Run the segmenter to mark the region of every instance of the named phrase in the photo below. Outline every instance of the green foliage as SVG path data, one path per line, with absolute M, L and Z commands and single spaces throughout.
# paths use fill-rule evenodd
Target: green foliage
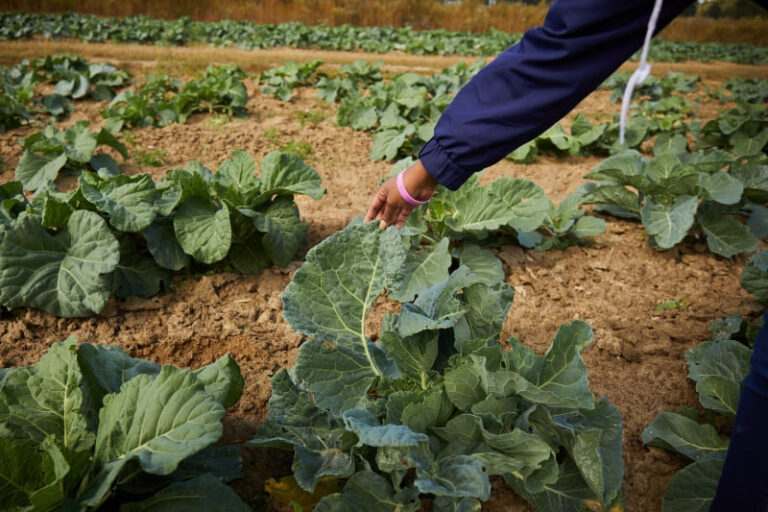
M 97 171 L 103 169 L 112 174 L 117 173 L 117 164 L 108 154 L 95 154 L 96 147 L 103 145 L 113 148 L 124 158 L 129 157 L 126 148 L 105 126 L 96 133 L 89 132 L 89 121 L 79 121 L 72 128 L 62 131 L 52 125 L 21 140 L 21 145 L 24 151 L 15 169 L 14 175 L 16 180 L 20 182 L 25 190 L 35 191 L 49 187 L 56 179 L 60 172 L 77 173 L 86 170 Z
M 522 34 L 512 34 L 493 29 L 485 33 L 455 32 L 440 29 L 419 31 L 412 28 L 334 26 L 317 25 L 309 26 L 295 22 L 261 25 L 246 21 L 195 22 L 185 17 L 175 20 L 151 19 L 144 16 L 118 18 L 103 18 L 69 12 L 61 14 L 1 13 L 0 18 L 0 40 L 23 39 L 38 35 L 56 39 L 75 38 L 95 42 L 113 41 L 119 43 L 178 45 L 202 43 L 218 46 L 235 46 L 253 50 L 278 47 L 315 48 L 327 50 L 360 51 L 381 53 L 395 51 L 421 55 L 495 56 L 521 39 Z M 648 58 L 653 61 L 679 62 L 688 60 L 727 61 L 749 64 L 764 64 L 768 59 L 766 48 L 747 44 L 736 44 L 681 42 L 658 40 L 650 49 Z
M 200 77 L 184 83 L 167 75 L 150 76 L 144 85 L 136 92 L 132 89 L 127 89 L 115 97 L 103 112 L 104 117 L 110 120 L 119 120 L 130 126 L 164 126 L 171 123 L 185 123 L 190 115 L 197 113 L 222 113 L 228 116 L 244 114 L 247 101 L 247 91 L 242 81 L 245 75 L 240 66 L 223 65 L 221 66 L 209 66 Z
M 605 223 L 600 219 L 586 215 L 582 207 L 586 188 L 582 187 L 555 206 L 539 186 L 526 179 L 500 178 L 485 186 L 479 186 L 479 174 L 475 174 L 461 189 L 454 192 L 440 185 L 429 203 L 416 208 L 409 217 L 405 230 L 411 244 L 418 247 L 423 239 L 435 242 L 445 237 L 454 242 L 477 243 L 488 245 L 501 244 L 500 236 L 507 240 L 512 239 L 524 247 L 545 250 L 564 247 L 578 243 L 580 238 L 603 234 L 605 230 Z M 411 159 L 404 159 L 393 168 L 392 174 L 411 164 Z
M 669 97 L 674 93 L 691 93 L 697 91 L 697 85 L 701 80 L 699 76 L 694 75 L 688 76 L 683 73 L 670 71 L 665 77 L 658 78 L 650 75 L 643 83 L 635 87 L 634 94 L 639 98 L 646 98 L 653 101 L 657 101 Z M 610 91 L 610 101 L 614 103 L 618 102 L 622 97 L 626 88 L 631 73 L 623 71 L 613 73 L 602 85 L 602 88 Z
M 715 147 L 725 149 L 743 157 L 762 157 L 764 164 L 766 149 L 768 145 L 768 108 L 764 105 L 753 105 L 743 101 L 739 101 L 737 107 L 723 113 L 716 119 L 709 121 L 702 127 L 701 136 L 698 142 L 698 148 L 705 149 Z
M 742 272 L 740 280 L 742 286 L 745 290 L 754 295 L 758 303 L 768 308 L 768 250 L 764 250 L 750 257 Z
M 687 312 L 689 308 L 690 299 L 687 295 L 682 298 L 678 300 L 676 299 L 671 299 L 667 301 L 657 304 L 655 311 L 663 311 L 676 310 L 682 312 Z
M 406 253 L 400 234 L 393 226 L 382 232 L 375 223 L 347 227 L 312 249 L 283 295 L 283 314 L 294 330 L 311 337 L 301 345 L 296 365 L 273 376 L 268 420 L 249 444 L 294 450 L 294 477 L 302 488 L 310 493 L 325 476 L 347 480 L 342 491 L 321 499 L 314 510 L 349 510 L 364 507 L 385 510 L 419 510 L 419 494 L 433 494 L 436 510 L 475 509 L 490 496 L 490 475 L 503 475 L 519 493 L 543 511 L 582 510 L 590 500 L 607 508 L 620 499 L 622 474 L 620 412 L 605 399 L 596 400 L 589 387 L 581 352 L 592 343 L 592 328 L 579 321 L 561 327 L 546 354 L 538 355 L 513 338 L 511 351 L 504 351 L 497 339 L 514 293 L 480 249 L 465 249 L 455 270 L 444 241 L 433 249 L 439 255 Z M 374 338 L 366 332 L 372 305 L 386 289 L 390 299 L 400 295 L 405 302 L 398 314 L 386 313 Z
M 720 435 L 714 425 L 714 415 L 719 414 L 730 418 L 735 417 L 743 381 L 749 371 L 749 360 L 752 350 L 747 346 L 752 344 L 759 328 L 745 321 L 738 314 L 726 318 L 715 321 L 710 328 L 713 334 L 713 340 L 704 342 L 685 352 L 689 369 L 688 378 L 695 382 L 701 405 L 707 412 L 711 423 L 703 422 L 697 409 L 660 413 L 644 431 L 642 437 L 644 444 L 676 452 L 692 463 L 681 470 L 670 480 L 662 504 L 662 512 L 677 512 L 682 510 L 694 512 L 707 512 L 715 493 L 729 442 Z
M 314 152 L 313 146 L 305 141 L 298 141 L 290 140 L 284 143 L 282 139 L 275 129 L 271 128 L 265 132 L 265 138 L 270 144 L 270 148 L 287 153 L 291 153 L 296 155 L 303 160 L 309 159 Z
M 233 151 L 233 157 L 223 162 L 216 175 L 196 161 L 184 169 L 174 169 L 159 183 L 155 184 L 149 175 L 112 175 L 103 168 L 97 173 L 83 171 L 76 189 L 64 195 L 51 188 L 41 189 L 30 204 L 23 195 L 21 182 L 12 182 L 1 186 L 0 233 L 0 305 L 9 308 L 29 306 L 63 317 L 89 316 L 100 312 L 111 295 L 151 297 L 169 285 L 172 272 L 196 263 L 234 268 L 243 273 L 255 274 L 272 265 L 287 266 L 304 242 L 308 224 L 301 220 L 293 198 L 294 194 L 304 194 L 317 199 L 324 193 L 317 173 L 294 155 L 272 152 L 264 158 L 258 179 L 253 160 L 244 151 Z
M 259 82 L 263 84 L 262 93 L 274 95 L 282 101 L 288 102 L 292 97 L 292 90 L 299 86 L 311 85 L 316 78 L 316 71 L 323 64 L 323 60 L 315 59 L 316 60 L 299 64 L 293 61 L 289 60 L 282 66 L 263 71 L 260 75 Z
M 228 504 L 230 510 L 249 510 L 224 482 L 240 476 L 240 459 L 236 449 L 212 446 L 222 435 L 221 419 L 227 407 L 236 402 L 242 393 L 243 381 L 237 363 L 228 355 L 209 366 L 190 371 L 130 357 L 117 347 L 84 343 L 78 347 L 74 336 L 52 346 L 36 365 L 3 370 L 0 386 L 0 452 L 4 461 L 0 486 L 4 507 L 11 509 L 58 510 L 112 510 L 123 502 L 121 510 L 145 510 L 162 500 L 168 506 L 200 506 L 205 500 Z
M 756 250 L 762 231 L 751 222 L 743 223 L 751 210 L 761 216 L 760 206 L 751 202 L 768 192 L 768 184 L 758 178 L 765 173 L 764 165 L 745 164 L 729 153 L 717 149 L 696 153 L 686 153 L 683 139 L 676 136 L 662 141 L 657 140 L 656 157 L 650 160 L 644 159 L 636 151 L 628 151 L 612 156 L 596 167 L 586 178 L 596 180 L 597 184 L 589 186 L 583 202 L 598 203 L 600 211 L 626 218 L 641 220 L 648 232 L 650 244 L 660 250 L 670 249 L 682 241 L 694 226 L 705 233 L 710 251 L 726 257 Z

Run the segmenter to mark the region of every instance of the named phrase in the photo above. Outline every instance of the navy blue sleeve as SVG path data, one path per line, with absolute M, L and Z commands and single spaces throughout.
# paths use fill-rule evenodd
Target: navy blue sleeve
M 419 156 L 426 169 L 440 184 L 455 190 L 469 178 L 471 174 L 499 161 L 516 148 L 536 137 L 569 112 L 642 46 L 654 0 L 554 0 L 542 26 L 527 31 L 520 42 L 503 52 L 471 80 L 456 96 L 437 123 L 434 136 L 422 149 Z M 693 0 L 665 0 L 658 22 L 658 31 L 691 4 Z

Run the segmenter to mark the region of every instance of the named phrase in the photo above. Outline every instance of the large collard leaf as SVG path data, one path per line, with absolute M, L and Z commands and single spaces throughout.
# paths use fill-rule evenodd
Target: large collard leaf
M 283 294 L 283 315 L 295 331 L 315 337 L 301 347 L 293 375 L 313 393 L 317 403 L 339 414 L 364 399 L 375 379 L 388 371 L 386 361 L 381 359 L 380 349 L 365 336 L 365 320 L 373 301 L 381 295 L 386 283 L 393 281 L 400 271 L 405 255 L 401 238 L 396 229 L 379 230 L 376 223 L 350 226 L 330 237 L 310 250 L 303 265 L 297 272 Z
M 538 356 L 516 340 L 512 340 L 513 350 L 505 356 L 508 367 L 512 370 L 505 380 L 500 380 L 499 386 L 505 389 L 510 389 L 529 401 L 555 407 L 575 407 L 585 409 L 595 408 L 594 396 L 590 390 L 587 375 L 587 370 L 580 353 L 593 342 L 593 332 L 589 325 L 579 320 L 560 327 L 550 347 L 544 356 Z
M 740 281 L 745 290 L 754 295 L 757 302 L 768 308 L 768 250 L 764 250 L 750 257 L 741 274 Z
M 22 183 L 24 190 L 37 190 L 45 187 L 56 179 L 60 170 L 64 167 L 67 161 L 67 155 L 63 153 L 59 154 L 45 154 L 39 155 L 28 150 L 24 152 L 14 172 L 14 179 Z
M 168 219 L 157 219 L 153 224 L 141 231 L 146 241 L 147 248 L 157 264 L 163 268 L 171 270 L 180 270 L 188 265 L 190 260 L 190 255 L 186 254 L 176 238 L 173 226 L 172 221 Z
M 723 464 L 723 458 L 713 456 L 695 462 L 687 466 L 673 476 L 668 485 L 662 504 L 662 512 L 705 512 L 709 511 L 722 470 Z
M 247 512 L 251 510 L 238 496 L 233 489 L 213 476 L 209 475 L 202 475 L 186 481 L 173 483 L 149 498 L 141 502 L 123 504 L 120 508 L 120 512 L 163 512 L 176 511 L 205 512 L 213 510 L 224 510 L 236 512 Z
M 251 207 L 261 204 L 276 195 L 287 195 L 302 194 L 318 200 L 325 193 L 325 189 L 320 186 L 321 179 L 315 170 L 308 166 L 297 155 L 275 151 L 270 153 L 262 160 L 261 169 L 261 186 L 258 196 L 248 203 Z
M 482 248 L 476 244 L 464 243 L 459 253 L 459 263 L 468 267 L 477 277 L 479 282 L 491 286 L 504 281 L 505 277 L 501 260 L 493 254 L 490 250 Z
M 232 200 L 251 196 L 260 187 L 260 181 L 255 175 L 256 170 L 253 160 L 247 152 L 239 150 L 234 150 L 232 157 L 224 161 L 219 167 L 213 179 L 214 183 L 218 184 L 222 189 L 219 193 L 220 198 Z M 239 205 L 244 205 L 245 201 L 233 201 Z
M 703 204 L 701 210 L 697 217 L 697 221 L 706 235 L 709 249 L 713 252 L 728 258 L 740 253 L 753 251 L 758 248 L 759 240 L 750 230 L 747 226 L 730 216 L 722 214 L 713 208 L 708 208 Z
M 429 330 L 402 337 L 398 331 L 396 317 L 387 314 L 382 323 L 381 345 L 387 353 L 388 357 L 395 363 L 402 376 L 413 378 L 425 384 L 432 372 L 433 367 L 438 355 L 438 332 Z
M 131 296 L 136 296 L 148 298 L 157 295 L 161 288 L 167 289 L 171 281 L 171 275 L 169 271 L 159 266 L 151 256 L 141 251 L 133 237 L 123 236 L 120 240 L 120 260 L 113 274 L 113 285 L 116 297 L 123 298 Z
M 174 217 L 174 231 L 179 242 L 185 253 L 202 263 L 211 264 L 224 259 L 229 251 L 232 237 L 229 209 L 225 203 L 218 207 L 209 201 L 193 198 L 181 204 L 176 211 Z
M 244 381 L 238 365 L 228 353 L 213 363 L 198 369 L 193 372 L 203 384 L 205 388 L 223 407 L 228 408 L 238 402 L 242 394 L 244 386 Z
M 380 231 L 376 222 L 365 225 L 350 226 L 323 241 L 308 252 L 305 262 L 297 272 L 283 294 L 283 315 L 295 331 L 314 336 L 317 341 L 325 341 L 368 354 L 367 341 L 364 329 L 365 318 L 374 300 L 380 296 L 386 284 L 393 281 L 400 271 L 405 255 L 400 235 L 395 228 Z
M 9 308 L 24 306 L 34 307 L 58 316 L 68 317 L 87 316 L 101 311 L 109 297 L 111 288 L 108 274 L 114 270 L 119 260 L 119 244 L 102 218 L 94 212 L 79 210 L 71 215 L 67 223 L 67 228 L 52 236 L 42 227 L 40 218 L 33 215 L 22 215 L 0 241 L 0 303 Z
M 514 490 L 534 506 L 537 511 L 544 512 L 582 512 L 585 508 L 585 503 L 594 499 L 594 493 L 586 483 L 577 466 L 570 459 L 566 459 L 558 469 L 554 482 L 545 482 L 537 492 L 533 492 L 528 489 L 525 481 L 510 474 L 504 477 Z
M 83 173 L 79 181 L 80 191 L 87 200 L 95 206 L 97 210 L 107 215 L 111 225 L 120 231 L 129 232 L 135 232 L 143 230 L 151 225 L 157 213 L 155 203 L 157 199 L 157 194 L 153 180 L 147 173 L 135 176 L 119 175 L 106 180 L 100 180 L 92 173 Z
M 3 498 L 3 506 L 5 510 L 55 510 L 64 499 L 64 479 L 70 468 L 59 449 L 48 438 L 41 443 L 25 440 L 0 439 L 0 459 L 4 462 L 0 469 L 0 494 Z
M 78 363 L 83 374 L 83 378 L 89 399 L 96 409 L 100 409 L 104 395 L 119 392 L 122 385 L 137 376 L 143 374 L 154 376 L 160 372 L 160 366 L 151 361 L 134 358 L 126 354 L 120 347 L 114 346 L 95 345 L 88 343 L 82 343 L 77 352 Z
M 473 187 L 459 193 L 447 194 L 442 199 L 449 214 L 445 220 L 445 224 L 453 231 L 460 234 L 464 233 L 485 236 L 486 232 L 498 229 L 512 221 L 513 215 L 503 200 L 490 193 L 490 187 Z
M 732 166 L 729 173 L 744 184 L 744 197 L 756 202 L 757 203 L 763 203 L 768 202 L 768 165 L 751 164 L 753 165 L 744 165 Z
M 645 444 L 673 450 L 693 460 L 701 459 L 715 453 L 724 454 L 728 444 L 726 440 L 722 439 L 712 425 L 699 423 L 680 414 L 667 412 L 661 412 L 643 432 L 642 439 Z
M 480 281 L 464 288 L 462 296 L 463 300 L 468 306 L 466 313 L 463 317 L 459 318 L 454 328 L 455 340 L 457 344 L 470 340 L 484 340 L 498 337 L 505 319 L 514 299 L 514 288 L 503 282 L 498 282 L 490 286 Z
M 704 342 L 685 352 L 689 367 L 689 378 L 697 382 L 696 388 L 701 402 L 704 407 L 730 416 L 735 416 L 741 392 L 741 383 L 749 371 L 751 350 L 744 345 L 736 341 L 725 339 L 718 342 Z
M 641 210 L 641 219 L 649 235 L 658 247 L 662 249 L 669 249 L 684 239 L 693 224 L 698 206 L 698 198 L 694 196 L 680 196 L 675 198 L 674 204 L 655 203 L 651 198 L 646 197 L 645 203 Z
M 306 240 L 306 234 L 309 224 L 301 220 L 298 208 L 291 198 L 282 197 L 271 203 L 261 212 L 252 212 L 253 224 L 257 229 L 265 234 L 262 240 L 262 244 L 270 258 L 276 265 L 283 267 L 291 262 L 298 248 Z
M 415 296 L 420 294 L 434 285 L 448 279 L 451 256 L 448 249 L 449 239 L 443 238 L 436 244 L 413 251 L 409 251 L 406 257 L 403 270 L 403 279 L 394 283 L 388 291 L 390 297 L 401 302 L 408 302 L 413 300 Z
M 540 227 L 551 207 L 551 203 L 542 189 L 530 180 L 509 178 L 500 178 L 489 185 L 491 195 L 502 200 L 511 217 L 507 224 L 517 231 L 525 233 L 533 231 Z
M 570 413 L 552 415 L 540 406 L 530 416 L 530 421 L 545 429 L 552 430 L 567 450 L 585 482 L 591 490 L 594 497 L 605 507 L 611 504 L 618 495 L 623 477 L 623 463 L 621 453 L 621 444 L 623 427 L 620 412 L 603 397 L 593 409 Z
M 224 415 L 224 409 L 205 388 L 200 380 L 191 372 L 165 365 L 157 376 L 139 375 L 124 384 L 119 393 L 106 395 L 103 400 L 104 404 L 99 414 L 99 427 L 96 438 L 94 460 L 101 468 L 82 497 L 82 505 L 95 506 L 101 502 L 120 472 L 129 461 L 136 460 L 143 471 L 153 474 L 167 475 L 173 472 L 182 460 L 217 441 L 222 433 L 221 419 Z
M 347 429 L 355 433 L 362 444 L 369 446 L 390 448 L 417 447 L 421 443 L 429 443 L 429 438 L 426 434 L 415 432 L 405 425 L 391 424 L 382 424 L 373 414 L 366 410 L 360 409 L 349 409 L 342 415 Z
M 313 510 L 317 512 L 345 512 L 353 510 L 366 510 L 372 512 L 415 512 L 421 508 L 421 503 L 418 498 L 418 492 L 412 488 L 406 488 L 396 493 L 389 482 L 382 476 L 370 471 L 360 471 L 352 476 L 346 483 L 342 493 L 328 496 L 319 501 Z
M 0 389 L 0 418 L 17 439 L 29 438 L 39 443 L 48 436 L 53 436 L 57 443 L 71 452 L 77 452 L 90 449 L 94 442 L 94 436 L 88 427 L 96 413 L 97 407 L 87 406 L 81 386 L 83 375 L 79 367 L 76 354 L 76 339 L 71 337 L 63 342 L 54 344 L 35 366 L 30 368 L 25 367 L 12 370 L 6 376 Z

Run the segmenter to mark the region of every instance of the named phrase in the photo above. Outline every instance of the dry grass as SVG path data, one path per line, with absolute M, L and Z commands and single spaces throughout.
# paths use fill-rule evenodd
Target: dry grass
M 439 28 L 485 32 L 493 28 L 507 32 L 520 33 L 543 22 L 547 9 L 546 4 L 530 5 L 502 3 L 487 8 L 481 0 L 464 0 L 460 3 L 445 5 L 433 0 L 179 0 L 172 1 L 125 0 L 0 0 L 0 11 L 23 10 L 37 12 L 61 12 L 70 11 L 117 17 L 144 15 L 156 18 L 174 19 L 183 16 L 202 21 L 213 21 L 225 19 L 248 20 L 260 23 L 276 23 L 288 21 L 299 21 L 309 25 L 324 24 L 331 25 L 350 24 L 358 26 L 411 26 L 418 29 L 432 29 Z M 676 18 L 661 35 L 670 40 L 706 42 L 746 42 L 759 45 L 768 45 L 768 17 L 716 20 L 702 17 Z

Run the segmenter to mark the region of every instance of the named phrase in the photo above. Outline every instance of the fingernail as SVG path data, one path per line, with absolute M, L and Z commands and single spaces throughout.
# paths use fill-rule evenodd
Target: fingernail
M 380 223 L 380 229 L 384 229 L 388 226 L 387 225 L 386 221 L 382 220 Z

